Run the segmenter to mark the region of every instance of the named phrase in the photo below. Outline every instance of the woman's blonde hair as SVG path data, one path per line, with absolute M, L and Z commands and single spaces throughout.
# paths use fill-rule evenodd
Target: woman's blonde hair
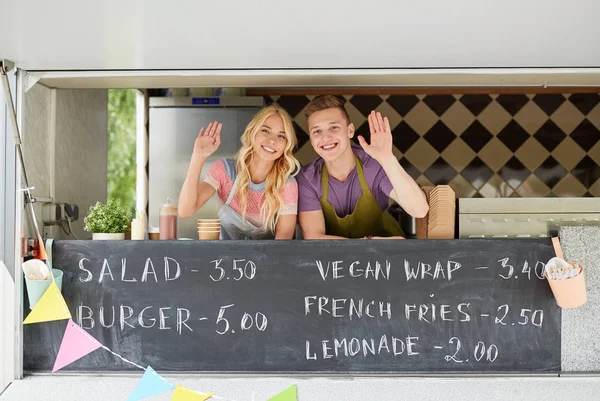
M 274 232 L 278 218 L 278 212 L 283 202 L 281 191 L 290 177 L 296 176 L 300 169 L 300 162 L 292 155 L 297 143 L 297 139 L 290 115 L 285 110 L 274 104 L 263 108 L 257 113 L 247 127 L 241 138 L 242 146 L 237 155 L 238 190 L 242 208 L 242 215 L 244 219 L 247 207 L 247 196 L 251 179 L 249 167 L 254 155 L 254 142 L 257 134 L 270 116 L 277 115 L 282 119 L 287 141 L 283 154 L 276 161 L 266 178 L 265 199 L 260 211 L 262 217 L 266 219 L 262 228 Z

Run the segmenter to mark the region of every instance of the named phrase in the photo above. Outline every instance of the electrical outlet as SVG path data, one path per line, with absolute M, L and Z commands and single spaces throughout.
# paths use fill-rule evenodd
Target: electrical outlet
M 68 220 L 73 221 L 77 221 L 79 218 L 79 209 L 78 205 L 74 204 L 64 203 L 44 203 L 42 206 L 42 220 L 45 225 L 54 225 L 58 224 L 62 222 L 66 223 Z
M 78 205 L 74 204 L 63 203 L 62 205 L 63 213 L 64 211 L 63 216 L 65 216 L 65 219 L 68 218 L 72 221 L 77 221 L 79 218 L 79 209 Z
M 42 206 L 42 220 L 45 225 L 54 225 L 59 223 L 63 217 L 63 209 L 60 204 L 54 203 L 44 203 Z

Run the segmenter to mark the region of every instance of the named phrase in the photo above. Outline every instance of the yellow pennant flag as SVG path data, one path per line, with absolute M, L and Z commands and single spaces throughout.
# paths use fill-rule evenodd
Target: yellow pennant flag
M 204 401 L 210 398 L 213 395 L 209 393 L 198 393 L 183 387 L 179 385 L 177 385 L 170 401 Z
M 70 312 L 62 295 L 55 282 L 53 281 L 29 314 L 23 323 L 26 324 L 58 320 L 69 319 L 72 317 Z

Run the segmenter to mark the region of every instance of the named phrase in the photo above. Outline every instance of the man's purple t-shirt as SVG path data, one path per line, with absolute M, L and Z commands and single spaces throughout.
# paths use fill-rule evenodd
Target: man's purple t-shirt
M 323 194 L 321 182 L 321 176 L 324 160 L 320 157 L 303 167 L 297 177 L 299 198 L 298 207 L 299 212 L 313 211 L 322 209 L 320 202 Z M 354 168 L 346 180 L 342 183 L 329 175 L 328 180 L 329 185 L 328 200 L 332 205 L 339 217 L 344 217 L 353 211 L 362 193 L 356 168 Z M 377 202 L 384 211 L 388 207 L 389 197 L 393 187 L 382 166 L 374 159 L 369 156 L 360 146 L 352 145 L 353 152 L 361 160 L 366 181 Z

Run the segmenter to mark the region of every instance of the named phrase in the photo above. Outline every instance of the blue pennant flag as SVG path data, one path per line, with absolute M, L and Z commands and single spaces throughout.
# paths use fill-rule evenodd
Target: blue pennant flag
M 164 379 L 149 366 L 148 366 L 143 376 L 137 386 L 129 397 L 127 401 L 135 401 L 150 397 L 167 391 L 173 390 L 176 387 Z

